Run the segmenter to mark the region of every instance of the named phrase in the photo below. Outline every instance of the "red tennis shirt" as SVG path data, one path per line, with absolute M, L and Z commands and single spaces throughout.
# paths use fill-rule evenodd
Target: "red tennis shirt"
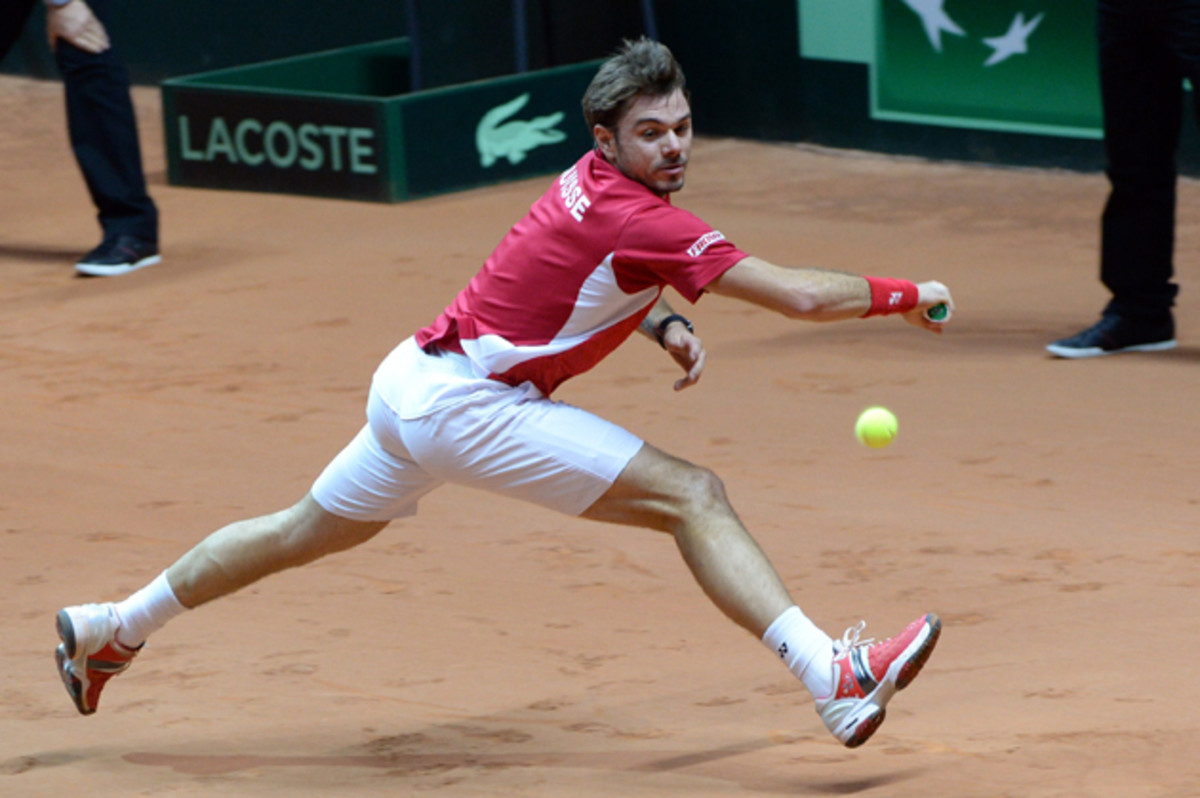
M 561 174 L 492 252 L 482 268 L 436 320 L 416 334 L 417 343 L 465 353 L 479 369 L 495 379 L 514 385 L 530 380 L 546 397 L 563 381 L 591 369 L 632 334 L 668 284 L 694 304 L 706 285 L 747 256 L 708 224 L 626 176 L 593 150 Z

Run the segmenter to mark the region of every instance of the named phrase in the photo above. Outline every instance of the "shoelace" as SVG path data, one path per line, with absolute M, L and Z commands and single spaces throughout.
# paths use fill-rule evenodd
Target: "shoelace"
M 860 639 L 862 633 L 865 628 L 866 624 L 865 620 L 860 620 L 857 624 L 847 629 L 844 634 L 841 640 L 833 640 L 834 656 L 839 656 L 846 651 L 850 650 L 857 647 L 869 645 L 874 642 L 874 638 Z

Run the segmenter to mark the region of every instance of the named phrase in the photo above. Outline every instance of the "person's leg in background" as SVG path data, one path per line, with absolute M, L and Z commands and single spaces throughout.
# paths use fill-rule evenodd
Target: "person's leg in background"
M 147 191 L 141 157 L 136 118 L 131 99 L 128 73 L 113 47 L 99 54 L 89 53 L 61 39 L 56 43 L 55 58 L 64 80 L 68 122 L 71 144 L 98 214 L 103 236 L 102 244 L 83 258 L 76 268 L 83 274 L 105 276 L 121 274 L 158 262 L 158 211 Z M 108 27 L 109 0 L 92 0 L 88 3 L 99 20 Z
M 1177 171 L 1176 160 L 1183 106 L 1182 76 L 1168 42 L 1160 3 L 1141 0 L 1100 0 L 1098 7 L 1098 53 L 1108 179 L 1112 187 L 1101 218 L 1100 278 L 1112 295 L 1099 322 L 1076 335 L 1050 344 L 1046 349 L 1058 357 L 1083 358 L 1122 352 L 1162 350 L 1175 346 L 1172 307 L 1177 288 L 1172 282 Z
M 1108 174 L 1112 189 L 1102 217 L 1101 280 L 1113 295 L 1104 313 L 1139 323 L 1158 324 L 1169 317 L 1177 288 L 1172 282 L 1177 172 L 1176 160 L 1183 107 L 1182 76 L 1167 40 L 1166 21 L 1159 19 L 1153 3 L 1100 2 L 1100 68 Z M 1105 9 L 1112 5 L 1121 7 L 1119 14 Z

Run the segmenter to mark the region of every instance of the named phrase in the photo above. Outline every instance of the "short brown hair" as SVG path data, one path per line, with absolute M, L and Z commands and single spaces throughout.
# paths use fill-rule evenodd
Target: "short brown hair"
M 636 40 L 624 40 L 617 52 L 602 64 L 582 98 L 583 114 L 590 130 L 597 124 L 613 130 L 636 96 L 665 96 L 684 88 L 686 80 L 683 71 L 671 52 L 665 45 L 643 36 Z

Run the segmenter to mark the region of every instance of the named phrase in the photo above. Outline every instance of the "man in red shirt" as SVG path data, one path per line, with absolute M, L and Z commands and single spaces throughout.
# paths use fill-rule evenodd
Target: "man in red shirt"
M 828 321 L 892 313 L 935 334 L 942 331 L 923 311 L 953 302 L 944 285 L 777 266 L 745 254 L 697 217 L 670 204 L 670 194 L 682 188 L 692 145 L 691 110 L 682 72 L 666 46 L 644 39 L 628 43 L 601 67 L 582 100 L 596 147 L 564 172 L 504 238 L 474 278 L 434 322 L 400 344 L 378 367 L 368 397 L 367 424 L 316 480 L 310 493 L 286 511 L 229 525 L 206 538 L 144 588 L 121 602 L 67 607 L 57 615 L 59 671 L 80 713 L 92 714 L 106 680 L 127 667 L 147 636 L 179 613 L 240 589 L 269 574 L 363 543 L 395 519 L 415 514 L 420 497 L 445 482 L 469 485 L 586 518 L 659 530 L 673 536 L 701 588 L 728 617 L 763 641 L 809 689 L 826 727 L 847 746 L 861 745 L 880 726 L 889 699 L 915 677 L 936 643 L 941 622 L 924 614 L 896 636 L 878 643 L 860 641 L 861 623 L 835 642 L 802 613 L 729 504 L 716 474 L 662 452 L 626 430 L 579 408 L 548 399 L 558 384 L 593 367 L 637 329 L 660 344 L 684 370 L 677 391 L 696 383 L 704 368 L 706 350 L 687 319 L 673 311 L 660 294 L 668 284 L 693 303 L 705 292 L 742 299 L 799 319 Z

